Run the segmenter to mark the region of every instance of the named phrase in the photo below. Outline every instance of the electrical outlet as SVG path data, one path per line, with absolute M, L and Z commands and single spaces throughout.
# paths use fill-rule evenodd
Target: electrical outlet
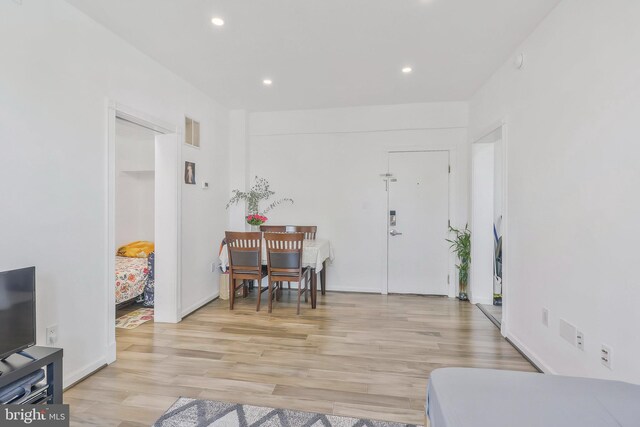
M 57 343 L 58 339 L 58 324 L 50 326 L 46 329 L 46 344 L 49 345 L 54 345 Z
M 549 309 L 545 308 L 543 308 L 542 311 L 542 324 L 547 327 L 549 326 Z
M 577 331 L 576 338 L 576 344 L 577 348 L 583 351 L 584 351 L 584 335 L 581 331 Z
M 602 344 L 601 351 L 601 363 L 605 366 L 610 369 L 612 369 L 612 351 L 610 347 L 604 344 Z

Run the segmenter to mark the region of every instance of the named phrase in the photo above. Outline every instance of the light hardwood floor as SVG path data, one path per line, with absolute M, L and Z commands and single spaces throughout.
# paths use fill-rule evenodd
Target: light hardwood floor
M 419 424 L 424 423 L 424 406 L 428 375 L 434 368 L 450 366 L 475 367 L 533 371 L 533 367 L 501 337 L 497 328 L 475 306 L 452 299 L 435 297 L 333 293 L 318 297 L 318 308 L 314 311 L 308 306 L 296 317 L 295 292 L 284 291 L 283 301 L 275 303 L 273 314 L 255 311 L 255 296 L 237 300 L 235 311 L 229 311 L 227 301 L 216 300 L 175 325 L 147 323 L 133 330 L 117 330 L 117 361 L 64 393 L 64 400 L 71 405 L 72 425 L 129 426 L 150 425 L 180 396 L 224 401 Z

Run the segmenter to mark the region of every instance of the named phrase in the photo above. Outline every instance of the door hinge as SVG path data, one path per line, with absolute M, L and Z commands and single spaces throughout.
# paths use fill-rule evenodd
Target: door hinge
M 451 227 L 451 223 L 449 218 L 448 223 L 448 227 Z
M 451 171 L 451 165 L 448 165 L 448 172 L 450 175 Z
M 447 278 L 447 284 L 450 284 L 450 275 L 448 275 Z

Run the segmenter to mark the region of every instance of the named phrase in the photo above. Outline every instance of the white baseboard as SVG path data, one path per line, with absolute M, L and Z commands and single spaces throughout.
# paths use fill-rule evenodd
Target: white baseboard
M 554 370 L 547 364 L 534 352 L 525 345 L 524 345 L 520 339 L 511 333 L 507 332 L 506 338 L 510 340 L 513 344 L 515 346 L 540 369 L 546 374 L 552 374 L 554 375 L 558 373 Z
M 189 314 L 200 308 L 210 302 L 219 297 L 219 292 L 215 292 L 215 293 L 200 300 L 183 310 L 181 314 L 182 318 L 186 317 Z
M 379 288 L 370 288 L 348 287 L 344 287 L 336 288 L 327 287 L 325 291 L 345 292 L 364 293 L 382 294 L 382 290 Z M 318 295 L 321 291 L 320 285 L 318 282 Z
M 110 364 L 116 361 L 116 350 L 117 352 L 116 342 L 114 341 L 114 342 L 109 344 L 107 349 L 106 364 Z
M 91 363 L 82 368 L 75 371 L 64 376 L 63 381 L 63 389 L 81 380 L 101 368 L 107 364 L 106 358 L 101 358 Z

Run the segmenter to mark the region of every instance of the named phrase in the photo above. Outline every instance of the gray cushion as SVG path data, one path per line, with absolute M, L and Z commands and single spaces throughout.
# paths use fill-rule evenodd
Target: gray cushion
M 271 268 L 277 268 L 292 269 L 300 267 L 300 253 L 282 253 L 272 252 L 270 255 Z
M 456 368 L 435 369 L 431 374 L 427 392 L 427 412 L 433 427 L 632 427 L 640 426 L 640 386 L 623 382 L 519 372 L 482 369 Z
M 231 249 L 231 261 L 234 266 L 243 266 L 247 267 L 258 266 L 258 251 L 242 251 Z

